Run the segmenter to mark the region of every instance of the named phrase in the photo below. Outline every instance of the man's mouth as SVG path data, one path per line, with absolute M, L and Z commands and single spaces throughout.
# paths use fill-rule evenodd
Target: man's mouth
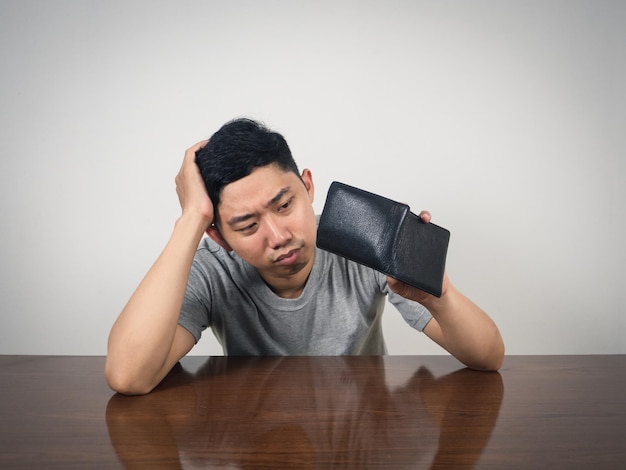
M 298 249 L 294 249 L 276 258 L 275 262 L 279 264 L 290 264 L 297 260 L 300 251 L 299 247 Z

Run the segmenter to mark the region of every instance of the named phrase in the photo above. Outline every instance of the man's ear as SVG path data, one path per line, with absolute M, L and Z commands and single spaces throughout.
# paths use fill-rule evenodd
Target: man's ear
M 307 169 L 303 169 L 305 170 L 302 173 L 301 178 L 304 184 L 308 194 L 309 194 L 310 202 L 313 203 L 314 197 L 314 185 L 311 170 Z
M 219 230 L 215 225 L 211 225 L 205 232 L 208 236 L 220 246 L 228 252 L 233 251 L 229 244 L 225 240 Z

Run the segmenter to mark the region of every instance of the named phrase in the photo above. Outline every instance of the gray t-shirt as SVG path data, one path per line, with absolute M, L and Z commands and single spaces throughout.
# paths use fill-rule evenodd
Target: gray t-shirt
M 285 299 L 274 294 L 254 268 L 244 261 L 234 252 L 227 252 L 209 238 L 204 236 L 197 250 L 191 270 L 178 324 L 189 330 L 198 342 L 203 330 L 210 327 L 227 355 L 376 355 L 386 353 L 381 323 L 386 295 L 412 328 L 422 331 L 432 317 L 427 309 L 390 291 L 384 275 L 372 269 L 317 248 L 312 272 L 300 297 L 295 299 Z

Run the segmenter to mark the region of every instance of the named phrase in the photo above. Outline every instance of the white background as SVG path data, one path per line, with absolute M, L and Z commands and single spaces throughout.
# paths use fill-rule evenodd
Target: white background
M 285 135 L 301 168 L 312 168 L 317 190 L 316 209 L 320 213 L 330 181 L 339 180 L 410 204 L 414 211 L 429 208 L 436 222 L 452 231 L 447 270 L 453 282 L 497 320 L 510 354 L 626 353 L 625 239 L 626 235 L 626 3 L 618 1 L 181 1 L 0 1 L 0 315 L 0 354 L 105 354 L 108 331 L 125 303 L 166 242 L 180 213 L 173 183 L 186 147 L 210 135 L 229 119 L 243 115 L 261 120 Z M 391 306 L 383 320 L 391 354 L 430 354 L 443 352 L 405 324 Z M 221 348 L 208 332 L 191 354 L 221 354 Z

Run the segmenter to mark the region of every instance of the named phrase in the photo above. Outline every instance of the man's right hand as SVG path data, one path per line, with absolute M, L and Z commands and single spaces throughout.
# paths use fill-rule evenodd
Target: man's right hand
M 196 162 L 196 152 L 205 146 L 209 140 L 203 140 L 189 148 L 185 153 L 184 159 L 180 170 L 175 179 L 176 185 L 176 190 L 181 208 L 184 216 L 190 215 L 191 216 L 195 215 L 199 216 L 206 221 L 206 228 L 213 222 L 214 214 L 213 205 L 207 193 L 205 185 Z
M 177 324 L 184 298 L 187 281 L 198 245 L 204 233 L 213 221 L 214 215 L 213 206 L 195 161 L 197 151 L 206 145 L 206 140 L 196 144 L 186 151 L 182 166 L 176 178 L 176 188 L 183 214 L 176 222 L 173 233 L 162 252 L 139 285 L 118 317 L 110 332 L 105 373 L 109 385 L 116 391 L 127 394 L 138 394 L 147 393 L 157 385 L 179 359 L 192 349 L 195 341 L 191 333 Z

